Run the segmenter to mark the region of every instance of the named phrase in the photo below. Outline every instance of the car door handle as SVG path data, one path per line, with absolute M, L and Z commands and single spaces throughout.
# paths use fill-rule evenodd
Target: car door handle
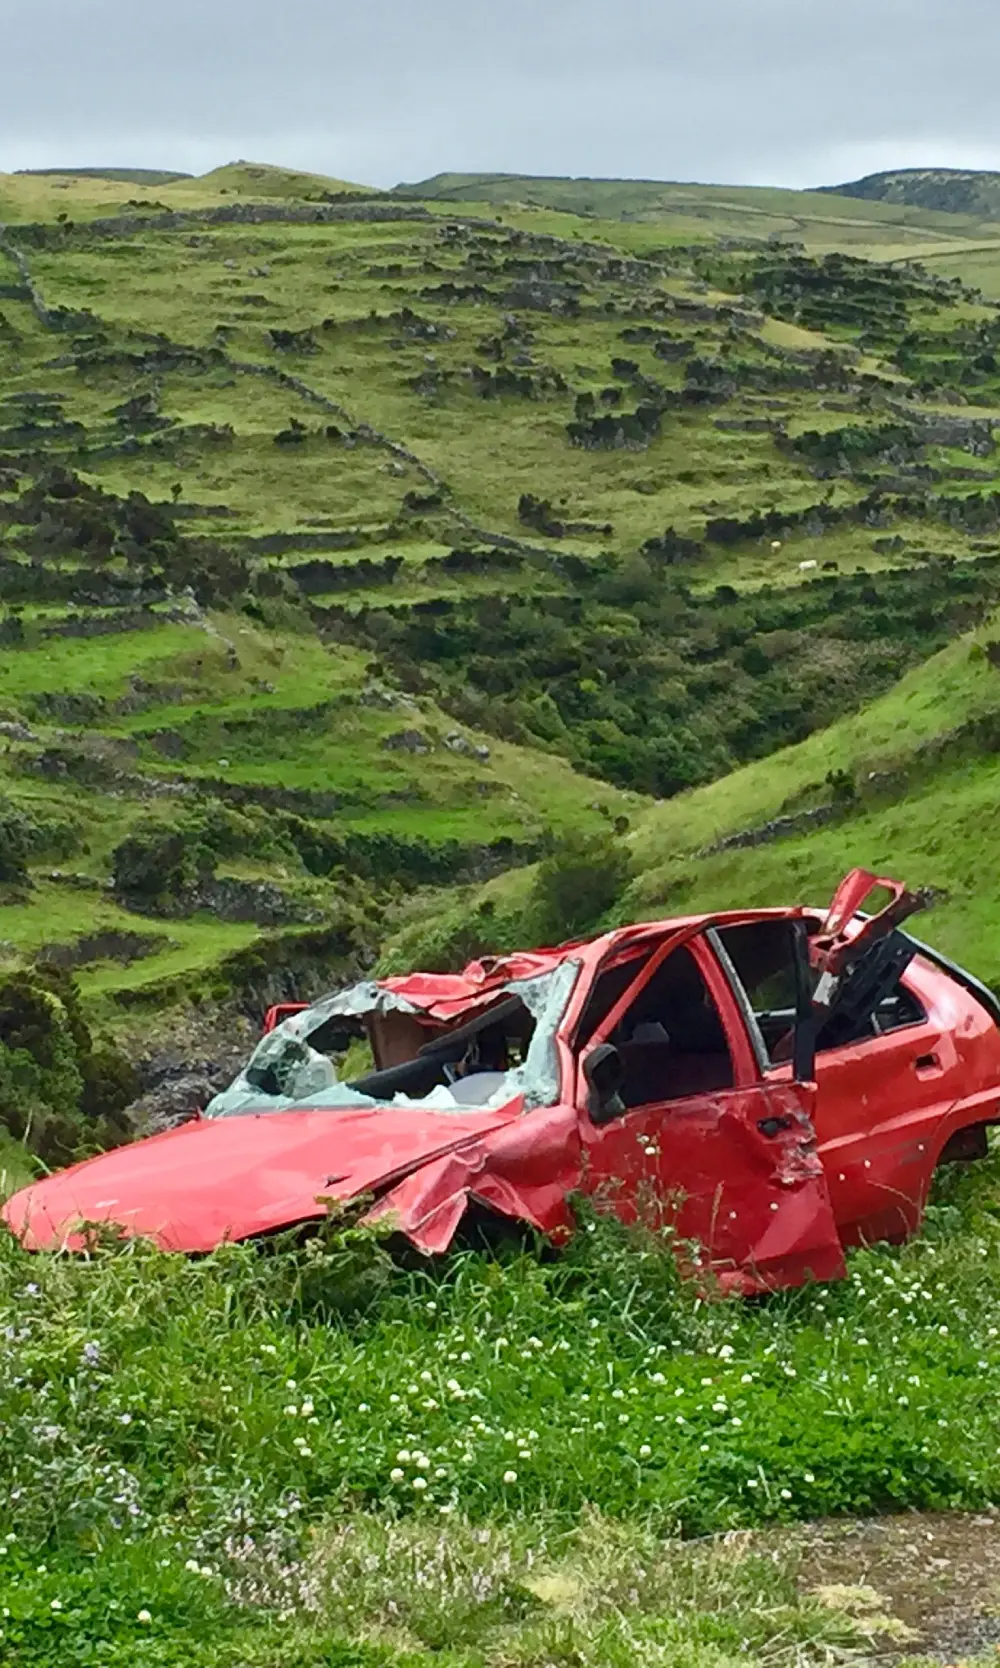
M 941 1060 L 938 1054 L 932 1052 L 918 1057 L 914 1061 L 914 1069 L 918 1074 L 936 1072 L 941 1070 Z

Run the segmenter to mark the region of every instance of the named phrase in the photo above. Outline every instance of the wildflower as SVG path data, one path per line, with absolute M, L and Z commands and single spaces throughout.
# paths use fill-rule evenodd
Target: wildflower
M 190 1558 L 185 1563 L 185 1570 L 194 1574 L 200 1574 L 200 1567 L 196 1559 Z
M 54 1611 L 58 1612 L 63 1608 L 61 1600 L 55 1598 L 51 1601 L 50 1608 Z
M 516 1483 L 517 1479 L 517 1472 L 512 1470 L 506 1470 L 503 1475 L 503 1484 L 510 1485 Z
M 790 1490 L 784 1487 L 780 1492 L 780 1497 L 784 1500 L 791 1500 L 792 1494 Z
M 151 1623 L 153 1618 L 148 1609 L 141 1609 L 137 1614 L 137 1621 L 143 1625 L 147 1625 Z
M 747 1487 L 751 1489 L 757 1489 L 759 1486 L 759 1480 L 756 1478 L 751 1478 L 747 1480 Z
M 404 1479 L 405 1474 L 400 1467 L 394 1467 L 390 1473 L 390 1480 L 396 1484 L 401 1483 Z
M 413 1489 L 417 1491 L 423 1491 L 428 1487 L 427 1479 L 418 1475 L 413 1479 L 412 1484 Z
M 404 1449 L 399 1450 L 396 1457 L 398 1461 L 404 1464 L 409 1462 L 411 1458 L 411 1454 L 409 1449 L 404 1448 Z
M 647 1444 L 642 1444 L 639 1449 L 639 1457 L 644 1459 L 650 1457 L 652 1451 L 650 1446 Z
M 804 1473 L 804 1480 L 807 1484 L 811 1484 L 815 1483 L 815 1477 L 813 1473 L 808 1471 Z
M 100 1345 L 95 1341 L 89 1341 L 84 1345 L 83 1354 L 84 1361 L 89 1365 L 95 1365 L 100 1361 L 101 1353 Z
M 128 1426 L 132 1421 L 132 1414 L 126 1412 L 119 1415 L 119 1423 L 124 1426 Z
M 723 1344 L 719 1349 L 718 1353 L 720 1360 L 727 1360 L 731 1359 L 734 1353 L 733 1347 L 727 1344 Z
M 305 1400 L 301 1406 L 301 1413 L 303 1418 L 309 1418 L 314 1413 L 314 1403 L 310 1400 Z
M 298 1417 L 298 1406 L 294 1404 L 290 1404 L 285 1406 L 283 1410 L 286 1416 L 291 1417 Z

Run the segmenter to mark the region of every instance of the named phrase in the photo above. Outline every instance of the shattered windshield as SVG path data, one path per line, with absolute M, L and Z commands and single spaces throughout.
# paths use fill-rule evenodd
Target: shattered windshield
M 521 1098 L 525 1108 L 554 1103 L 559 1095 L 559 1060 L 555 1037 L 578 975 L 580 963 L 568 960 L 551 972 L 507 983 L 446 1021 L 372 981 L 356 985 L 292 1016 L 263 1039 L 233 1084 L 209 1103 L 205 1116 L 216 1118 L 271 1111 L 389 1106 L 453 1113 L 497 1109 Z

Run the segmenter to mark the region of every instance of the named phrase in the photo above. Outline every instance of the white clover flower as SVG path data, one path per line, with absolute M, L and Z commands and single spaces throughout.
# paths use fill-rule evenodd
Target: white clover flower
M 731 1359 L 734 1353 L 734 1348 L 726 1343 L 719 1348 L 718 1354 L 720 1359 L 725 1360 Z
M 62 1601 L 55 1597 L 51 1602 L 50 1605 L 51 1610 L 56 1611 L 61 1611 L 63 1607 L 62 1605 Z
M 757 1489 L 759 1486 L 759 1480 L 756 1478 L 752 1478 L 747 1480 L 746 1486 L 751 1489 Z
M 642 1444 L 639 1449 L 639 1457 L 644 1459 L 650 1457 L 652 1450 L 648 1444 Z
M 786 1488 L 782 1488 L 780 1492 L 780 1497 L 784 1500 L 789 1500 L 792 1498 L 792 1494 L 790 1490 Z
M 428 1370 L 424 1370 L 419 1375 L 421 1383 L 433 1383 L 433 1374 Z
M 804 1481 L 808 1484 L 814 1484 L 816 1479 L 813 1473 L 808 1471 L 804 1473 Z
M 733 1427 L 740 1428 L 743 1422 L 741 1418 L 735 1415 L 730 1422 Z
M 185 1563 L 185 1570 L 191 1573 L 198 1574 L 200 1573 L 200 1567 L 196 1559 L 190 1558 Z
M 390 1480 L 397 1484 L 403 1481 L 405 1475 L 402 1469 L 398 1467 L 394 1467 L 390 1472 Z
M 363 1414 L 370 1412 L 370 1406 L 365 1402 L 361 1402 L 358 1407 L 358 1412 Z
M 412 1488 L 417 1491 L 422 1491 L 427 1489 L 427 1479 L 419 1475 L 412 1480 Z
M 744 1373 L 741 1377 L 741 1383 L 745 1384 L 749 1384 L 753 1382 L 753 1375 L 750 1373 Z
M 409 1449 L 404 1448 L 399 1450 L 396 1457 L 398 1461 L 404 1464 L 409 1463 L 411 1457 L 411 1453 Z
M 148 1609 L 141 1609 L 137 1614 L 136 1620 L 143 1625 L 147 1625 L 151 1623 L 153 1619 L 151 1614 Z
M 516 1483 L 517 1479 L 517 1472 L 512 1470 L 506 1470 L 503 1475 L 503 1484 L 510 1485 Z

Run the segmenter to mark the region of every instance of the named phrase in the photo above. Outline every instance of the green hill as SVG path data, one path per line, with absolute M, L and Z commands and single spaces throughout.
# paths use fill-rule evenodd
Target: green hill
M 22 169 L 17 171 L 20 176 L 43 178 L 72 178 L 121 182 L 152 186 L 168 184 L 193 177 L 189 173 L 150 169 L 121 167 L 97 168 L 73 168 Z
M 861 200 L 995 220 L 1000 218 L 1000 173 L 984 170 L 927 168 L 888 171 L 874 174 L 854 182 L 820 189 L 837 195 Z
M 323 193 L 344 194 L 369 194 L 373 189 L 318 174 L 286 169 L 272 165 L 249 162 L 241 160 L 217 168 L 199 178 L 199 184 L 238 194 L 261 198 L 295 198 L 308 200 Z
M 110 181 L 0 177 L 0 602 L 0 781 L 10 867 L 0 932 L 8 967 L 39 958 L 75 969 L 89 1002 L 110 1021 L 187 996 L 304 987 L 304 959 L 372 955 L 421 888 L 464 886 L 533 861 L 563 835 L 629 829 L 641 848 L 647 807 L 795 745 L 883 695 L 897 679 L 982 619 L 1000 599 L 1000 478 L 992 430 L 1000 425 L 1000 319 L 992 302 L 928 270 L 727 238 L 710 218 L 692 247 L 688 211 L 649 225 L 535 207 L 361 195 L 332 181 L 239 163 L 136 203 Z

